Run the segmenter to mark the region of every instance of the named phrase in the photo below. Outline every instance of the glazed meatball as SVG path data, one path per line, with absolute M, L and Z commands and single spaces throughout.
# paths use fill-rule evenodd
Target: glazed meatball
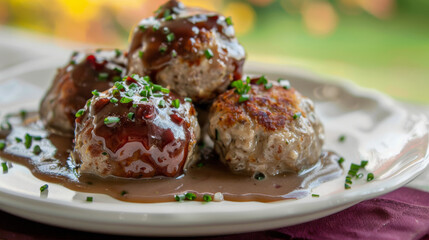
M 103 91 L 112 87 L 115 81 L 121 80 L 126 72 L 126 64 L 127 60 L 124 53 L 118 50 L 99 50 L 90 52 L 75 52 L 66 66 L 59 69 L 51 87 L 46 94 L 41 103 L 40 108 L 40 117 L 47 129 L 59 134 L 64 135 L 73 136 L 75 116 L 76 112 L 85 105 L 86 101 L 92 96 L 91 91 L 95 89 L 99 91 Z
M 209 123 L 209 134 L 215 143 L 215 150 L 220 156 L 221 161 L 230 168 L 233 172 L 250 175 L 260 173 L 271 176 L 286 172 L 293 172 L 297 173 L 314 165 L 319 159 L 324 139 L 324 131 L 321 123 L 314 111 L 314 106 L 311 100 L 303 96 L 297 91 L 289 86 L 287 80 L 282 80 L 278 82 L 269 81 L 264 77 L 252 79 L 247 78 L 247 83 L 243 83 L 241 80 L 233 82 L 234 88 L 220 95 L 214 102 L 210 110 Z
M 232 80 L 241 78 L 242 68 L 245 58 L 245 50 L 237 41 L 231 19 L 215 13 L 195 8 L 186 8 L 178 1 L 169 1 L 156 12 L 156 16 L 142 20 L 135 29 L 129 51 L 129 73 L 136 73 L 142 75 L 149 75 L 154 82 L 170 88 L 182 97 L 186 96 L 191 98 L 195 103 L 209 102 L 227 89 Z
M 148 77 L 140 77 L 134 74 L 133 77 L 128 76 L 121 82 L 116 82 L 114 87 L 102 93 L 95 92 L 88 105 L 77 113 L 75 137 L 75 147 L 72 154 L 72 158 L 79 168 L 81 173 L 89 173 L 104 177 L 111 176 L 130 178 L 148 178 L 157 176 L 176 177 L 182 174 L 195 159 L 195 147 L 200 131 L 195 110 L 189 99 L 178 97 L 167 89 L 150 82 Z

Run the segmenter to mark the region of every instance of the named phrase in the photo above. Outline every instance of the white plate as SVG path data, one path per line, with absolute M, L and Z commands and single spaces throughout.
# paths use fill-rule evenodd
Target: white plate
M 131 235 L 176 236 L 189 236 L 227 234 L 270 229 L 292 225 L 323 217 L 351 206 L 361 201 L 375 197 L 397 189 L 410 181 L 423 171 L 429 162 L 428 151 L 429 137 L 427 120 L 422 116 L 409 116 L 390 99 L 376 92 L 362 89 L 356 86 L 333 81 L 294 69 L 251 63 L 246 66 L 247 73 L 261 73 L 276 79 L 280 77 L 289 79 L 293 86 L 309 97 L 315 100 L 317 111 L 325 126 L 326 134 L 325 149 L 333 150 L 346 158 L 344 165 L 347 169 L 351 162 L 359 163 L 363 159 L 370 160 L 367 169 L 375 174 L 376 179 L 368 183 L 363 179 L 355 181 L 351 189 L 345 191 L 344 186 L 345 171 L 343 176 L 333 181 L 325 183 L 312 191 L 321 197 L 282 201 L 271 203 L 249 202 L 213 202 L 204 204 L 199 202 L 141 204 L 122 202 L 101 194 L 89 194 L 72 191 L 59 185 L 50 183 L 48 198 L 40 197 L 39 187 L 45 183 L 32 176 L 29 170 L 16 164 L 7 174 L 0 174 L 0 208 L 7 212 L 36 221 L 68 228 L 104 233 Z M 2 114 L 23 108 L 36 110 L 41 95 L 53 76 L 56 67 L 65 61 L 56 59 L 48 59 L 17 66 L 0 74 L 0 98 Z M 88 195 L 94 196 L 94 202 L 90 203 L 84 202 Z M 337 138 L 343 134 L 347 137 L 345 142 L 340 143 Z

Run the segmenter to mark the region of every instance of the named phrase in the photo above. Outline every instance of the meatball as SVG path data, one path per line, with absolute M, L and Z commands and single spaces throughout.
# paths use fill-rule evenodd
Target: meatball
M 215 13 L 195 8 L 186 8 L 178 1 L 169 1 L 156 12 L 156 16 L 144 19 L 139 23 L 134 32 L 129 50 L 129 73 L 136 73 L 142 75 L 149 75 L 154 82 L 166 86 L 181 96 L 191 97 L 194 102 L 209 102 L 221 93 L 225 91 L 232 80 L 241 78 L 243 65 L 245 58 L 245 51 L 236 39 L 231 19 Z
M 303 96 L 297 91 L 290 87 L 287 80 L 279 80 L 279 82 L 268 81 L 265 77 L 251 79 L 247 78 L 247 84 L 236 80 L 232 85 L 236 87 L 220 95 L 214 102 L 210 110 L 209 119 L 209 134 L 215 143 L 215 150 L 220 156 L 221 161 L 234 172 L 248 175 L 261 173 L 271 176 L 286 172 L 293 172 L 297 173 L 314 165 L 319 159 L 324 139 L 324 129 L 314 110 L 314 106 L 311 100 Z
M 65 67 L 59 69 L 51 87 L 46 94 L 41 103 L 40 108 L 40 117 L 47 129 L 59 134 L 64 135 L 73 136 L 75 116 L 76 112 L 85 105 L 86 101 L 92 96 L 91 91 L 95 89 L 99 91 L 103 91 L 112 87 L 115 81 L 121 80 L 126 73 L 126 64 L 127 60 L 124 53 L 118 50 L 98 50 L 91 52 L 74 52 L 69 62 Z
M 75 147 L 72 153 L 72 158 L 82 173 L 89 173 L 104 177 L 111 176 L 130 178 L 146 178 L 158 176 L 177 177 L 195 160 L 195 148 L 200 132 L 196 112 L 190 99 L 178 97 L 168 89 L 152 83 L 148 77 L 141 77 L 135 75 L 124 78 L 122 82 L 116 82 L 114 87 L 102 93 L 94 92 L 95 96 L 89 100 L 89 104 L 77 113 L 75 136 Z

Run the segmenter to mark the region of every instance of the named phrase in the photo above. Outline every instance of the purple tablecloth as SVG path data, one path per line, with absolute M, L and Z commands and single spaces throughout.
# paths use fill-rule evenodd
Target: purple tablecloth
M 429 193 L 405 187 L 380 197 L 362 202 L 350 208 L 336 214 L 317 220 L 299 225 L 266 231 L 233 235 L 209 237 L 201 237 L 193 239 L 220 239 L 224 240 L 235 239 L 381 239 L 429 239 Z M 48 240 L 55 239 L 71 239 L 75 240 L 98 239 L 108 240 L 113 239 L 138 239 L 135 237 L 121 237 L 110 235 L 106 235 L 83 232 L 54 227 L 26 220 L 0 211 L 0 239 L 16 239 L 23 240 L 44 239 Z

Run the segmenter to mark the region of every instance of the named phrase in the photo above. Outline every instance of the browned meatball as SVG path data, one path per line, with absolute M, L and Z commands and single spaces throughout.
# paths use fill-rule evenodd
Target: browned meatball
M 279 83 L 266 80 L 265 77 L 254 79 L 248 84 L 234 84 L 237 88 L 229 90 L 218 97 L 214 102 L 210 110 L 209 123 L 209 133 L 215 144 L 215 150 L 220 155 L 221 161 L 227 165 L 233 172 L 248 174 L 262 173 L 268 175 L 275 175 L 285 172 L 299 172 L 313 166 L 319 159 L 324 138 L 323 126 L 315 114 L 313 104 L 311 100 L 303 96 L 293 88 L 289 88 L 288 82 L 284 80 Z
M 232 80 L 241 78 L 242 68 L 245 58 L 245 50 L 237 41 L 231 19 L 215 13 L 195 8 L 185 8 L 179 1 L 169 1 L 156 12 L 156 16 L 142 20 L 134 31 L 129 51 L 129 73 L 136 73 L 142 75 L 149 75 L 154 82 L 165 86 L 171 89 L 181 96 L 191 97 L 195 103 L 209 102 L 219 94 L 226 90 Z
M 196 143 L 199 137 L 199 127 L 194 107 L 188 100 L 177 96 L 165 88 L 151 83 L 147 77 L 143 78 L 136 74 L 122 82 L 116 82 L 114 87 L 102 93 L 95 92 L 94 96 L 86 107 L 78 112 L 76 120 L 75 147 L 71 156 L 80 168 L 81 173 L 90 173 L 102 176 L 113 176 L 131 178 L 147 178 L 157 176 L 176 177 L 183 173 L 187 166 L 193 162 L 195 156 L 194 152 Z
M 103 91 L 113 86 L 114 82 L 122 79 L 126 72 L 126 58 L 123 52 L 118 50 L 98 50 L 91 52 L 75 52 L 66 66 L 59 69 L 50 89 L 48 91 L 42 101 L 39 110 L 41 119 L 47 128 L 52 131 L 59 134 L 73 136 L 75 115 L 78 110 L 83 107 L 88 99 L 92 96 L 91 92 L 95 89 L 99 91 Z

